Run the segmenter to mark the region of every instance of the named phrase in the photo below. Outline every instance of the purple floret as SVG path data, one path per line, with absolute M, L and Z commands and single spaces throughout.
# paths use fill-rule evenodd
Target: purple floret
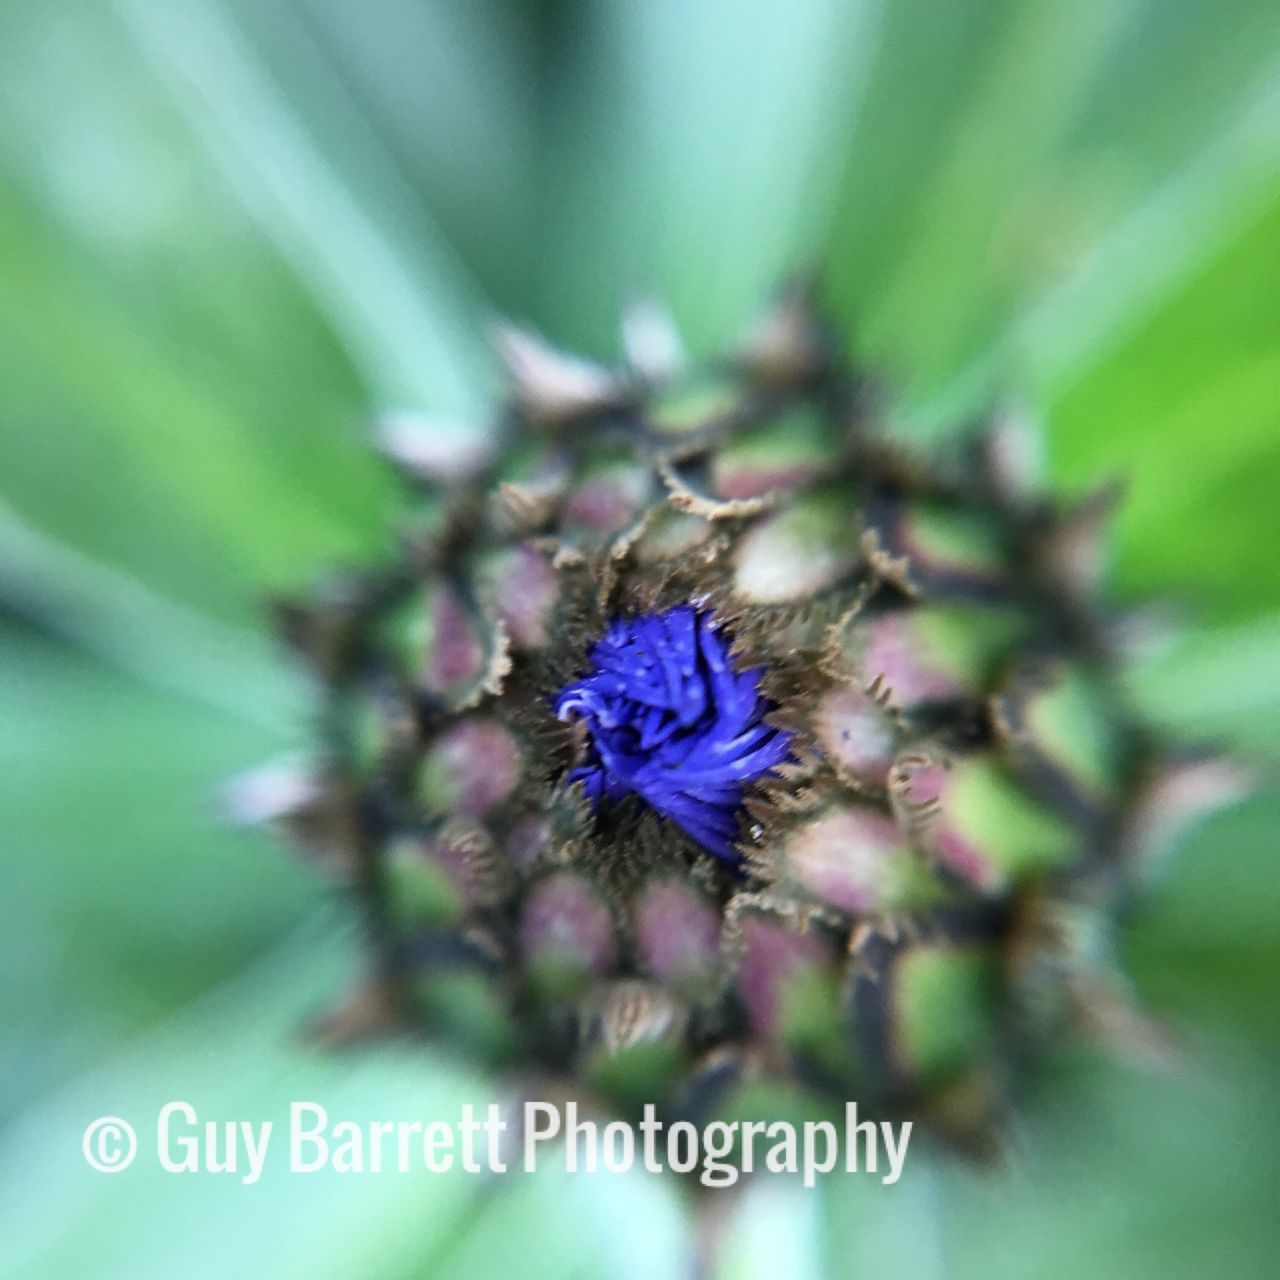
M 562 689 L 553 705 L 560 720 L 584 719 L 591 735 L 587 761 L 569 774 L 569 781 L 581 781 L 592 804 L 636 793 L 718 858 L 736 862 L 737 820 L 747 786 L 789 758 L 789 735 L 763 719 L 772 707 L 758 692 L 762 668 L 734 671 L 727 639 L 710 613 L 685 604 L 661 613 L 614 621 L 590 652 L 591 672 Z

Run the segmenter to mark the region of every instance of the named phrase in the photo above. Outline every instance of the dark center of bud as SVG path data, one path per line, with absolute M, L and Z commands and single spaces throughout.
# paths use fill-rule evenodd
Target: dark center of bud
M 772 705 L 758 692 L 762 669 L 734 670 L 729 640 L 710 613 L 685 604 L 662 613 L 614 620 L 589 652 L 590 672 L 561 690 L 553 705 L 560 720 L 582 719 L 590 733 L 586 761 L 570 773 L 569 781 L 580 781 L 593 804 L 634 793 L 670 819 L 713 855 L 734 862 L 739 813 L 747 786 L 789 757 L 789 734 L 764 720 Z

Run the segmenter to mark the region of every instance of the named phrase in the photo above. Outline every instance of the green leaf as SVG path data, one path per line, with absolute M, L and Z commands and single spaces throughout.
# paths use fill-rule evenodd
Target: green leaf
M 343 172 L 338 155 L 326 154 L 239 31 L 228 9 L 216 0 L 194 0 L 178 10 L 156 0 L 117 0 L 116 8 L 212 154 L 327 315 L 380 400 L 404 398 L 442 414 L 469 414 L 479 410 L 489 371 L 478 341 L 478 314 L 465 273 L 376 146 L 365 150 L 358 171 Z M 336 108 L 324 118 L 336 132 L 344 127 Z
M 343 166 L 366 163 L 369 149 L 378 150 L 382 174 L 427 210 L 459 261 L 473 274 L 485 297 L 507 314 L 525 315 L 539 254 L 538 178 L 542 155 L 540 90 L 553 37 L 539 23 L 536 9 L 495 0 L 438 0 L 427 6 L 411 0 L 382 0 L 375 6 L 352 6 L 344 0 L 306 0 L 264 4 L 251 0 L 229 0 L 238 19 L 290 96 L 310 120 L 321 121 L 326 154 L 340 153 Z
M 992 44 L 983 53 L 984 67 L 971 99 L 955 113 L 950 148 L 912 217 L 913 233 L 886 292 L 865 318 L 865 341 L 871 349 L 884 349 L 892 339 L 895 363 L 919 386 L 956 367 L 998 313 L 1005 268 L 998 255 L 1009 232 L 1011 198 L 1032 194 L 1039 167 L 1063 135 L 1085 89 L 1128 11 L 1128 5 L 1089 0 L 1069 0 L 1055 5 L 1012 5 Z
M 1239 620 L 1280 607 L 1280 594 L 1268 539 L 1260 535 L 1265 510 L 1280 475 L 1280 437 L 1276 432 L 1275 388 L 1280 372 L 1280 317 L 1273 304 L 1274 286 L 1279 283 L 1280 199 L 1272 205 L 1124 343 L 1115 346 L 1060 398 L 1053 412 L 1051 446 L 1058 472 L 1067 482 L 1078 484 L 1122 470 L 1131 482 L 1118 519 L 1118 586 L 1134 594 L 1174 588 L 1209 620 Z
M 698 351 L 726 342 L 784 276 L 808 264 L 815 252 L 836 177 L 830 158 L 857 106 L 882 7 L 870 0 L 855 3 L 716 0 L 694 6 L 671 0 L 642 5 L 593 4 L 562 71 L 565 99 L 551 115 L 553 130 L 546 202 L 552 221 L 543 283 L 545 323 L 559 338 L 603 356 L 612 353 L 619 307 L 648 293 L 670 304 L 691 347 Z
M 0 504 L 0 595 L 9 607 L 20 611 L 52 631 L 126 670 L 139 679 L 170 690 L 251 725 L 277 731 L 298 717 L 302 701 L 296 679 L 278 667 L 266 635 L 232 628 L 157 595 L 129 575 L 41 536 Z
M 1237 0 L 1218 8 L 1164 5 L 1141 0 L 1123 6 L 985 4 L 940 21 L 936 6 L 909 2 L 895 7 L 874 69 L 867 108 L 850 139 L 849 162 L 827 259 L 833 297 L 853 331 L 860 353 L 874 355 L 906 397 L 900 414 L 915 429 L 936 429 L 1019 389 L 1047 396 L 1162 300 L 1255 214 L 1276 184 L 1275 106 L 1278 78 L 1268 4 Z
M 3 1111 L 15 1098 L 63 1077 L 92 1054 L 129 1036 L 237 970 L 267 948 L 313 904 L 322 887 L 265 834 L 229 830 L 217 811 L 216 797 L 227 775 L 281 749 L 282 737 L 219 705 L 218 685 L 201 701 L 164 694 L 11 624 L 2 631 L 6 660 L 0 672 L 0 701 L 6 710 L 0 757 L 0 805 L 5 815 L 7 848 L 0 937 L 7 971 L 4 1020 L 11 1033 L 3 1061 Z M 216 672 L 221 686 L 232 679 L 230 666 Z M 256 690 L 268 711 L 271 689 Z
M 1271 615 L 1256 622 L 1229 628 L 1189 630 L 1165 651 L 1134 664 L 1127 677 L 1130 691 L 1145 713 L 1180 736 L 1221 741 L 1233 748 L 1280 761 L 1280 670 L 1275 657 L 1280 648 L 1280 618 Z
M 0 1274 L 103 1278 L 181 1270 L 184 1276 L 271 1275 L 279 1278 L 424 1275 L 422 1267 L 464 1219 L 485 1183 L 465 1173 L 303 1174 L 289 1171 L 287 1128 L 291 1101 L 316 1101 L 333 1120 L 458 1118 L 464 1101 L 483 1106 L 493 1095 L 484 1085 L 416 1049 L 370 1053 L 358 1067 L 343 1057 L 303 1048 L 287 1032 L 305 1008 L 333 996 L 352 955 L 330 926 L 303 928 L 277 953 L 120 1053 L 106 1056 L 68 1086 L 56 1091 L 9 1128 L 0 1165 L 0 1227 L 7 1242 Z M 177 1098 L 191 1104 L 201 1120 L 274 1122 L 265 1175 L 249 1186 L 233 1175 L 167 1173 L 155 1160 L 155 1122 L 162 1105 Z M 119 1115 L 137 1128 L 140 1152 L 134 1166 L 110 1178 L 89 1169 L 80 1152 L 80 1137 L 86 1124 L 99 1115 Z

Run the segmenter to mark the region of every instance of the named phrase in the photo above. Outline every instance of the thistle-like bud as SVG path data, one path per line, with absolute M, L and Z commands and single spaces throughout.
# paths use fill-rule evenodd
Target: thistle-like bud
M 361 895 L 374 957 L 360 1007 L 460 1042 L 494 1066 L 549 1075 L 627 1114 L 643 1099 L 669 1115 L 711 1115 L 762 1078 L 911 1115 L 975 1149 L 987 1149 L 1014 1076 L 1051 1039 L 1121 1007 L 1112 940 L 1123 900 L 1191 803 L 1226 799 L 1239 777 L 1220 762 L 1170 756 L 1119 695 L 1117 626 L 1097 597 L 1102 500 L 1063 510 L 1034 491 L 1025 427 L 1004 416 L 971 446 L 933 458 L 888 445 L 804 290 L 790 290 L 726 360 L 689 370 L 668 319 L 650 307 L 629 317 L 626 367 L 603 370 L 513 328 L 499 335 L 513 383 L 502 450 L 436 440 L 431 419 L 399 414 L 384 421 L 379 438 L 428 508 L 397 559 L 280 609 L 284 632 L 315 673 L 331 731 L 316 765 L 261 776 L 237 792 L 243 816 L 278 822 Z

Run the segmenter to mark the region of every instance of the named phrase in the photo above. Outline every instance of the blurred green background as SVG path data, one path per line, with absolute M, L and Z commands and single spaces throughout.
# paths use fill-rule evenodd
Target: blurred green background
M 1273 0 L 573 0 L 7 0 L 0 7 L 0 815 L 4 839 L 0 918 L 4 1034 L 0 1055 L 0 1270 L 20 1276 L 671 1276 L 687 1274 L 691 1233 L 671 1188 L 651 1178 L 273 1177 L 256 1186 L 135 1169 L 108 1179 L 83 1167 L 80 1132 L 103 1112 L 145 1122 L 165 1099 L 187 1098 L 207 1117 L 280 1120 L 291 1097 L 315 1097 L 341 1116 L 431 1117 L 498 1093 L 456 1064 L 411 1055 L 333 1059 L 298 1045 L 294 1028 L 341 992 L 356 963 L 344 915 L 269 837 L 219 826 L 213 800 L 223 777 L 306 740 L 307 698 L 264 634 L 260 597 L 385 540 L 395 491 L 367 444 L 370 413 L 385 405 L 424 408 L 474 430 L 498 384 L 483 335 L 504 314 L 602 359 L 615 352 L 617 308 L 641 294 L 668 299 L 693 352 L 727 341 L 788 271 L 816 264 L 854 351 L 887 373 L 901 430 L 933 436 L 1000 399 L 1041 421 L 1048 474 L 1071 491 L 1120 473 L 1130 480 L 1111 575 L 1119 597 L 1176 596 L 1194 627 L 1139 668 L 1133 686 L 1153 715 L 1195 738 L 1228 735 L 1271 768 L 1280 762 L 1280 575 L 1274 567 L 1280 461 L 1280 11 Z M 1068 1052 L 1032 1097 L 1009 1171 L 981 1176 L 914 1151 L 898 1186 L 753 1187 L 730 1219 L 722 1276 L 1188 1277 L 1272 1275 L 1280 1248 L 1276 1123 L 1280 799 L 1273 787 L 1200 828 L 1132 928 L 1129 950 L 1141 993 L 1188 1037 L 1186 1061 L 1162 1073 Z

